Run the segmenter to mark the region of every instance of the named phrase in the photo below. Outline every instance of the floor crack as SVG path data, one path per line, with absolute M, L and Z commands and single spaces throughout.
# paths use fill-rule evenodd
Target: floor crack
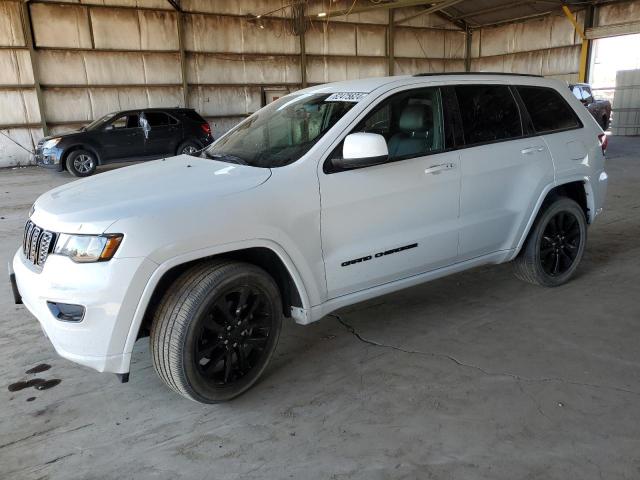
M 558 377 L 550 377 L 530 378 L 507 372 L 493 372 L 476 365 L 466 363 L 448 354 L 407 349 L 402 347 L 383 343 L 368 339 L 364 337 L 351 325 L 343 319 L 340 315 L 334 313 L 329 315 L 334 318 L 348 331 L 363 343 L 378 347 L 391 349 L 405 353 L 424 356 L 428 356 L 435 358 L 445 359 L 461 367 L 475 370 L 486 376 L 497 377 L 508 377 L 518 382 L 531 383 L 559 383 L 596 389 L 609 390 L 640 396 L 640 392 L 619 387 L 607 385 L 602 385 L 570 380 Z

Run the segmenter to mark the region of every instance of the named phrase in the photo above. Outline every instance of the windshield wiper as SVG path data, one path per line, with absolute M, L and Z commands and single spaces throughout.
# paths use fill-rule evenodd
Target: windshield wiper
M 243 165 L 248 165 L 248 163 L 243 159 L 234 155 L 228 154 L 209 153 L 205 149 L 204 153 L 206 157 L 216 160 Z

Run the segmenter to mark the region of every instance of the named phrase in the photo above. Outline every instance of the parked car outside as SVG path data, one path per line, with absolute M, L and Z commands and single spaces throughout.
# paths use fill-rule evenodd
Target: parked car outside
M 84 177 L 94 174 L 98 165 L 116 162 L 150 160 L 181 154 L 192 154 L 201 150 L 213 141 L 209 124 L 194 109 L 178 108 L 155 108 L 121 111 L 108 114 L 77 131 L 47 137 L 38 142 L 35 155 L 37 165 L 62 171 L 66 170 L 76 177 Z
M 209 403 L 231 399 L 253 386 L 273 357 L 284 316 L 306 326 L 339 308 L 481 265 L 513 262 L 517 278 L 549 288 L 564 284 L 575 274 L 585 249 L 588 227 L 602 210 L 607 184 L 605 161 L 606 135 L 562 82 L 538 77 L 488 74 L 440 74 L 365 79 L 316 86 L 292 93 L 259 110 L 208 147 L 200 158 L 183 156 L 134 166 L 53 189 L 36 200 L 25 228 L 23 244 L 14 255 L 11 277 L 16 297 L 36 316 L 59 355 L 102 372 L 113 372 L 128 380 L 134 341 L 150 334 L 151 353 L 156 372 L 170 388 L 192 400 Z
M 576 98 L 584 105 L 594 118 L 605 131 L 608 129 L 610 123 L 611 111 L 611 104 L 608 100 L 602 99 L 595 99 L 592 93 L 591 86 L 586 83 L 579 83 L 577 84 L 570 84 L 569 87 Z

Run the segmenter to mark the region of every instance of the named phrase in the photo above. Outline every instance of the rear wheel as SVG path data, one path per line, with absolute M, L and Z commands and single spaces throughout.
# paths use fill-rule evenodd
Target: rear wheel
M 197 155 L 201 148 L 195 141 L 191 140 L 187 140 L 180 145 L 177 150 L 178 155 L 184 154 L 189 155 Z
M 154 367 L 159 376 L 169 387 L 189 399 L 203 403 L 214 403 L 229 400 L 243 393 L 253 385 L 265 370 L 275 351 L 282 324 L 282 310 L 279 290 L 273 279 L 263 270 L 251 264 L 227 261 L 214 261 L 195 266 L 179 277 L 159 306 L 151 330 L 151 348 Z
M 514 261 L 515 274 L 519 278 L 530 283 L 551 287 L 562 285 L 569 280 L 574 273 L 583 255 L 586 243 L 587 227 L 584 211 L 575 201 L 564 197 L 560 197 L 547 206 L 536 220 L 522 249 L 518 256 Z
M 75 150 L 68 155 L 66 162 L 66 167 L 70 174 L 76 177 L 84 177 L 92 175 L 96 171 L 97 165 L 97 160 L 94 154 L 85 150 Z

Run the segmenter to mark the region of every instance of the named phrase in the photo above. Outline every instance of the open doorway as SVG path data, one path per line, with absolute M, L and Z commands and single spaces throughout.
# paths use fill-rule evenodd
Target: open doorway
M 596 98 L 609 100 L 612 105 L 611 130 L 613 135 L 640 135 L 640 34 L 622 36 L 598 39 L 594 40 L 589 75 L 589 80 L 592 85 L 592 90 Z

